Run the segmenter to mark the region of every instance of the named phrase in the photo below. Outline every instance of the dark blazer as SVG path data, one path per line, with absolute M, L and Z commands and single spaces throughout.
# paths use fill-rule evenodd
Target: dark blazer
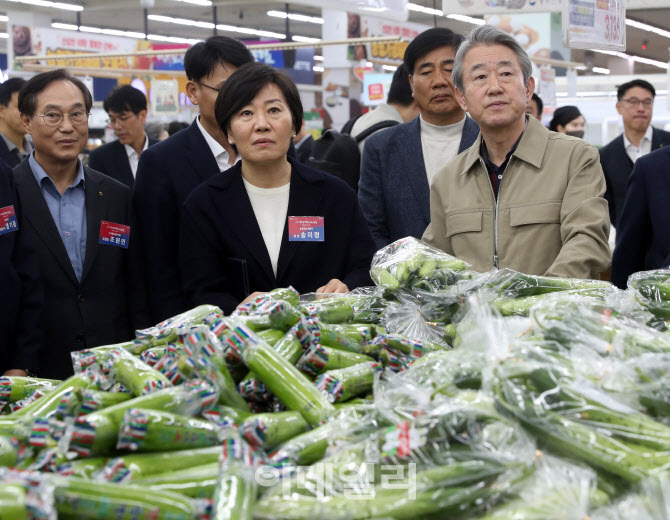
M 125 147 L 120 141 L 116 140 L 101 146 L 90 153 L 88 162 L 88 166 L 93 169 L 111 177 L 126 185 L 132 190 L 134 186 L 135 181 Z M 160 141 L 149 138 L 148 146 L 151 147 Z
M 62 240 L 28 161 L 24 161 L 14 169 L 20 203 L 24 212 L 24 230 L 29 232 L 38 255 L 45 298 L 41 331 L 42 335 L 41 376 L 51 378 L 65 378 L 73 373 L 70 351 L 131 340 L 134 336 L 134 329 L 148 325 L 141 274 L 132 256 L 138 245 L 138 238 L 131 226 L 129 249 L 98 243 L 102 220 L 125 225 L 131 225 L 131 202 L 129 189 L 117 181 L 87 167 L 84 167 L 87 228 L 86 249 L 81 283 L 77 279 Z
M 610 222 L 614 227 L 618 227 L 626 196 L 626 188 L 629 177 L 633 169 L 633 163 L 626 152 L 622 134 L 600 149 L 600 159 L 606 181 L 606 188 L 605 197 L 609 204 Z M 670 143 L 670 133 L 653 127 L 651 151 L 656 150 Z
M 358 195 L 360 206 L 366 218 L 377 247 L 381 248 L 400 238 L 411 236 L 421 239 L 424 232 L 430 221 L 430 191 L 423 156 L 420 132 L 420 120 L 418 116 L 412 121 L 394 126 L 374 134 L 367 139 L 363 153 Z M 460 153 L 469 148 L 475 141 L 479 133 L 479 126 L 467 116 L 458 151 Z
M 616 235 L 616 245 L 613 256 L 611 281 L 620 288 L 626 288 L 628 277 L 635 272 L 660 268 L 667 265 L 667 258 L 670 254 L 670 205 L 670 177 L 667 172 L 670 161 L 670 147 L 665 147 L 639 158 L 636 162 L 628 183 L 627 194 Z
M 300 147 L 296 149 L 296 154 L 298 159 L 301 163 L 306 164 L 310 156 L 314 143 L 313 137 L 310 134 Z
M 18 155 L 11 153 L 4 139 L 0 138 L 0 158 L 9 168 L 13 168 L 22 162 Z
M 193 190 L 203 182 L 220 172 L 217 162 L 195 120 L 190 127 L 151 147 L 141 154 L 133 194 L 133 203 L 137 226 L 141 235 L 143 264 L 146 268 L 146 279 L 149 308 L 153 322 L 157 323 L 167 318 L 188 310 L 190 306 L 182 291 L 182 278 L 179 266 L 179 235 L 183 203 Z M 291 144 L 289 155 L 295 155 L 295 147 Z
M 215 176 L 193 192 L 184 205 L 180 254 L 185 290 L 194 306 L 205 303 L 217 305 L 227 314 L 252 292 L 270 290 L 291 285 L 301 293 L 313 292 L 334 278 L 339 279 L 351 289 L 371 284 L 369 270 L 375 246 L 357 202 L 355 192 L 340 179 L 312 169 L 291 158 L 292 172 L 287 216 L 324 216 L 324 242 L 289 242 L 286 222 L 279 255 L 276 278 L 273 272 L 270 259 L 242 179 L 240 162 L 228 171 Z
M 39 278 L 39 264 L 28 233 L 25 228 L 25 221 L 22 210 L 17 198 L 12 173 L 8 166 L 0 162 L 0 209 L 13 206 L 17 219 L 18 226 L 17 230 L 0 234 L 0 285 L 2 296 L 0 300 L 0 375 L 9 369 L 27 369 L 33 372 L 39 372 L 39 354 L 41 338 L 39 333 L 43 296 L 42 289 Z

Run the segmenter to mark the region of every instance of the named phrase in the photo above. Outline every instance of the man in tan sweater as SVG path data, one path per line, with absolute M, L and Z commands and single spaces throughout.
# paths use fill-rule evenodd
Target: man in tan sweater
M 511 36 L 490 25 L 482 25 L 473 30 L 457 52 L 452 76 L 460 104 L 480 126 L 480 135 L 474 145 L 445 166 L 437 175 L 431 188 L 431 222 L 423 237 L 424 241 L 469 262 L 479 271 L 507 267 L 529 274 L 583 278 L 595 278 L 610 265 L 610 253 L 608 243 L 609 220 L 607 203 L 603 197 L 605 184 L 597 150 L 583 140 L 549 131 L 536 120 L 525 115 L 525 108 L 534 91 L 530 60 L 525 52 Z

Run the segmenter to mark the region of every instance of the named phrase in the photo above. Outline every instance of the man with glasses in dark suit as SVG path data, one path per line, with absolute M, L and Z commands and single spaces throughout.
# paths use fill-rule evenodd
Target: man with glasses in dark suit
M 656 92 L 653 86 L 645 80 L 636 79 L 619 86 L 617 92 L 617 102 L 616 107 L 623 120 L 624 132 L 605 146 L 600 149 L 600 160 L 605 175 L 606 187 L 605 197 L 608 202 L 611 225 L 618 228 L 626 196 L 628 180 L 637 159 L 670 143 L 670 133 L 652 127 L 651 122 L 653 114 L 653 104 Z
M 130 85 L 125 85 L 115 89 L 108 95 L 103 103 L 103 107 L 109 116 L 108 122 L 112 126 L 117 139 L 92 151 L 89 157 L 88 166 L 117 180 L 132 189 L 135 181 L 140 155 L 149 147 L 160 141 L 147 137 L 144 127 L 147 115 L 147 100 L 145 94 Z
M 24 127 L 33 138 L 34 152 L 14 170 L 19 200 L 23 213 L 24 231 L 28 233 L 37 253 L 45 299 L 40 329 L 42 344 L 40 359 L 40 376 L 63 380 L 73 373 L 70 352 L 92 347 L 132 340 L 135 329 L 147 326 L 141 273 L 133 257 L 139 239 L 131 228 L 131 209 L 130 190 L 121 183 L 83 165 L 78 157 L 88 142 L 88 118 L 93 98 L 83 82 L 63 69 L 38 74 L 29 80 L 21 91 L 18 102 Z

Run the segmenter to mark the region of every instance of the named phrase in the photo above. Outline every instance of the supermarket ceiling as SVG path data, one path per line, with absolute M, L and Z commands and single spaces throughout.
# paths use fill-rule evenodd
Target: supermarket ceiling
M 146 30 L 151 34 L 184 38 L 206 38 L 213 33 L 212 23 L 216 11 L 216 24 L 228 26 L 231 30 L 218 30 L 219 34 L 244 38 L 261 38 L 234 32 L 235 27 L 249 28 L 292 37 L 321 38 L 321 25 L 307 18 L 320 18 L 321 9 L 300 4 L 289 4 L 264 0 L 225 0 L 212 3 L 207 0 L 141 0 L 155 4 L 147 9 L 148 18 Z M 62 0 L 66 2 L 84 6 L 84 11 L 78 12 L 26 4 L 21 0 L 0 0 L 0 9 L 7 11 L 30 11 L 48 14 L 55 23 L 106 28 L 145 33 L 144 8 L 139 0 Z M 627 54 L 667 63 L 670 43 L 670 8 L 630 9 L 627 13 L 627 20 L 646 24 L 661 31 L 652 32 L 639 27 L 627 26 Z M 409 21 L 434 26 L 447 27 L 464 34 L 474 26 L 470 23 L 449 19 L 445 15 L 439 16 L 411 10 Z M 613 58 L 597 53 L 586 56 L 584 51 L 573 50 L 572 61 L 586 61 L 597 67 L 607 67 Z M 656 66 L 635 62 L 635 73 L 660 73 L 665 71 Z M 412 4 L 428 8 L 441 9 L 441 0 L 412 0 Z M 202 22 L 198 25 L 186 25 L 174 23 L 175 19 Z M 289 19 L 279 17 L 288 9 L 290 13 L 306 16 Z M 31 2 L 51 3 L 41 0 L 25 0 Z

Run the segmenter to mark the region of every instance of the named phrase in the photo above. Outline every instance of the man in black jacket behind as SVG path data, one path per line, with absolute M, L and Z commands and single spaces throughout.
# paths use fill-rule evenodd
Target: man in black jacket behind
M 24 227 L 25 222 L 17 199 L 11 170 L 0 161 L 0 286 L 2 293 L 0 300 L 0 375 L 25 376 L 39 371 L 39 357 L 40 339 L 39 330 L 43 295 L 39 279 L 39 267 L 37 259 Z
M 145 95 L 139 90 L 129 85 L 125 85 L 115 89 L 108 95 L 103 103 L 103 107 L 109 116 L 109 121 L 118 139 L 93 150 L 90 154 L 88 166 L 113 178 L 133 189 L 140 156 L 148 147 L 159 142 L 148 137 L 144 129 L 147 113 L 147 100 Z
M 38 74 L 27 82 L 19 96 L 19 106 L 26 131 L 32 135 L 35 149 L 28 159 L 14 169 L 20 204 L 24 213 L 25 225 L 37 252 L 45 296 L 44 310 L 40 328 L 42 344 L 40 376 L 61 379 L 73 374 L 70 352 L 97 346 L 132 340 L 134 329 L 148 325 L 143 304 L 145 300 L 139 264 L 132 257 L 139 240 L 131 226 L 131 209 L 130 190 L 119 182 L 82 165 L 78 157 L 88 141 L 88 114 L 92 105 L 91 94 L 83 83 L 63 69 Z

